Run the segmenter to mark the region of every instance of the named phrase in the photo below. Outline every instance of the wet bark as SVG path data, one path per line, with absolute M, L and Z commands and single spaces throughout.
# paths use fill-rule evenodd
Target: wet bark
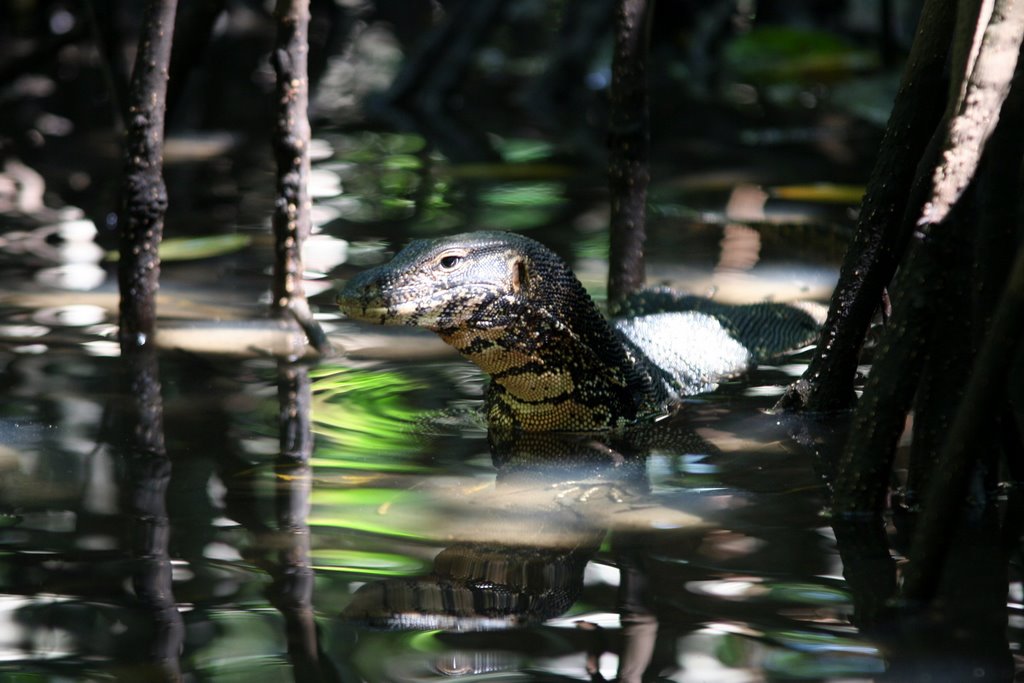
M 904 580 L 904 596 L 911 601 L 926 600 L 933 594 L 940 578 L 944 555 L 950 541 L 949 531 L 960 514 L 969 479 L 970 470 L 978 456 L 976 436 L 990 429 L 1005 405 L 1009 388 L 1006 381 L 1007 360 L 1019 353 L 1024 335 L 1024 250 L 1019 248 L 1014 265 L 985 342 L 973 366 L 970 379 L 932 476 Z
M 837 514 L 879 514 L 884 507 L 895 448 L 927 358 L 932 355 L 932 368 L 942 382 L 957 371 L 946 365 L 967 360 L 971 353 L 949 346 L 947 338 L 934 348 L 927 344 L 932 334 L 947 335 L 953 331 L 936 329 L 938 316 L 951 299 L 968 306 L 970 297 L 957 298 L 963 285 L 950 277 L 960 262 L 959 272 L 967 272 L 966 222 L 955 219 L 963 210 L 963 189 L 947 182 L 943 171 L 956 159 L 956 173 L 973 179 L 977 173 L 980 153 L 990 135 L 1010 87 L 1024 30 L 1024 11 L 1007 15 L 1003 3 L 997 2 L 986 26 L 986 12 L 962 13 L 957 32 L 957 73 L 963 74 L 961 86 L 950 89 L 952 117 L 944 138 L 944 153 L 932 176 L 932 193 L 923 210 L 908 258 L 896 281 L 895 291 L 899 294 L 891 321 L 854 416 L 854 425 L 841 460 L 833 500 Z M 956 194 L 948 211 L 940 209 L 953 190 Z M 940 423 L 933 428 L 941 431 L 942 413 L 925 417 Z M 994 90 L 996 96 L 978 96 L 978 89 Z M 930 223 L 931 218 L 941 215 L 941 223 Z M 956 315 L 956 311 L 945 309 L 947 318 Z M 993 33 L 1001 37 L 998 42 L 988 39 Z M 965 122 L 979 122 L 969 131 Z M 990 67 L 997 56 L 1000 69 Z
M 902 294 L 894 309 L 894 317 L 883 341 L 855 415 L 851 438 L 844 449 L 835 486 L 833 504 L 837 514 L 882 512 L 894 451 L 918 383 L 918 376 L 927 355 L 934 352 L 938 362 L 963 362 L 965 357 L 958 350 L 943 358 L 942 351 L 947 342 L 932 350 L 926 344 L 945 299 L 956 299 L 960 282 L 950 276 L 967 256 L 971 253 L 964 246 L 966 225 L 954 217 L 963 208 L 958 184 L 949 185 L 942 170 L 957 160 L 955 173 L 975 178 L 981 153 L 993 130 L 992 120 L 997 121 L 1014 73 L 1024 31 L 1024 11 L 1019 4 L 1012 12 L 1005 11 L 1011 3 L 996 2 L 987 25 L 984 11 L 972 22 L 959 22 L 958 43 L 971 45 L 970 50 L 960 50 L 962 61 L 954 65 L 965 76 L 962 86 L 951 90 L 954 115 L 946 131 L 943 158 L 932 175 L 932 193 L 922 213 L 907 262 L 901 270 L 895 289 Z M 957 193 L 950 211 L 939 208 L 953 190 Z M 990 91 L 995 95 L 979 96 L 979 89 Z M 947 499 L 945 505 L 957 508 L 956 501 Z M 931 218 L 942 215 L 940 223 L 930 223 Z M 977 122 L 972 130 L 963 122 Z M 964 334 L 964 343 L 969 342 L 969 334 Z
M 955 4 L 942 0 L 928 0 L 922 10 L 919 26 L 874 168 L 870 176 L 855 235 L 844 259 L 838 284 L 833 294 L 829 311 L 816 351 L 802 378 L 790 386 L 777 405 L 777 409 L 828 412 L 850 408 L 854 401 L 853 384 L 862 344 L 871 321 L 907 244 L 919 206 L 908 212 L 916 194 L 912 189 L 919 172 L 919 164 L 940 122 L 947 93 L 944 74 L 954 22 Z
M 947 261 L 948 254 L 930 254 L 917 250 L 910 258 L 896 281 L 894 289 L 908 293 L 894 303 L 893 316 L 884 335 L 860 400 L 855 411 L 849 440 L 843 450 L 833 490 L 833 511 L 839 515 L 880 514 L 885 504 L 897 442 L 904 429 L 908 412 L 919 384 L 926 355 L 925 341 L 929 336 L 935 311 L 934 303 L 941 294 L 941 265 Z
M 308 28 L 310 17 L 308 0 L 279 0 L 275 11 L 277 34 L 272 59 L 276 74 L 276 115 L 273 142 L 277 168 L 275 208 L 272 220 L 275 246 L 272 294 L 272 308 L 277 315 L 293 317 L 303 329 L 310 343 L 319 351 L 329 348 L 326 336 L 314 320 L 302 287 L 302 245 L 311 228 L 311 201 L 308 193 L 310 129 L 308 117 Z M 302 351 L 300 343 L 293 352 L 297 355 Z
M 934 466 L 935 456 L 941 448 L 968 379 L 973 358 L 971 318 L 965 313 L 971 310 L 970 288 L 948 286 L 935 293 L 923 347 L 927 349 L 913 406 L 913 425 L 909 469 L 904 503 L 913 509 L 917 506 Z M 945 257 L 943 279 L 947 282 L 971 282 L 971 252 L 969 239 L 970 225 L 964 225 L 967 216 L 971 216 L 974 202 L 969 210 L 958 211 L 949 237 L 958 241 Z
M 1024 129 L 1019 125 L 1024 109 L 1024 63 L 1018 60 L 1014 83 L 1006 99 L 996 128 L 978 170 L 977 185 L 966 199 L 972 204 L 968 215 L 976 217 L 970 243 L 964 245 L 964 255 L 973 255 L 972 263 L 960 260 L 967 270 L 947 273 L 945 279 L 954 282 L 970 282 L 974 286 L 949 288 L 940 303 L 942 320 L 933 328 L 932 339 L 928 342 L 929 358 L 915 404 L 915 421 L 906 500 L 912 506 L 916 505 L 927 488 L 927 483 L 969 377 L 970 365 L 990 328 L 993 314 L 1013 263 L 1014 251 L 1006 247 L 1017 242 L 1018 216 L 1024 215 L 1024 203 L 1017 192 L 1023 179 L 1021 160 L 1024 156 Z M 1014 449 L 1013 442 L 999 437 L 1005 430 L 996 429 L 976 436 L 976 448 L 981 453 L 985 488 L 989 491 L 995 486 L 1000 456 Z M 999 424 L 1010 424 L 1007 413 Z
M 609 188 L 611 205 L 608 292 L 609 307 L 613 311 L 628 295 L 641 289 L 645 279 L 646 200 L 649 181 L 649 125 L 646 65 L 649 49 L 650 20 L 655 0 L 621 0 L 616 12 L 615 37 L 610 94 L 609 149 Z
M 156 299 L 160 270 L 159 248 L 167 205 L 167 194 L 162 173 L 165 101 L 176 5 L 176 0 L 150 0 L 146 7 L 140 41 L 130 86 L 126 125 L 125 162 L 123 195 L 124 201 L 120 221 L 120 257 L 118 273 L 121 298 L 119 340 L 123 351 L 142 347 L 151 342 L 156 332 Z

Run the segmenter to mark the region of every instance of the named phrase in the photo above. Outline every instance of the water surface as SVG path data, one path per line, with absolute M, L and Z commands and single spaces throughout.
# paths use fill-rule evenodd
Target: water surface
M 166 263 L 161 305 L 166 333 L 158 362 L 165 455 L 138 453 L 140 394 L 114 344 L 113 268 L 100 249 L 43 255 L 2 271 L 0 308 L 0 621 L 0 674 L 11 680 L 110 679 L 422 681 L 452 678 L 489 681 L 639 679 L 684 681 L 871 680 L 885 676 L 902 656 L 927 675 L 934 654 L 894 651 L 891 634 L 858 630 L 855 609 L 867 598 L 845 576 L 836 531 L 822 511 L 844 419 L 812 424 L 785 421 L 767 411 L 784 386 L 802 372 L 806 351 L 727 383 L 654 425 L 617 438 L 512 438 L 488 433 L 478 414 L 483 377 L 428 334 L 371 328 L 338 319 L 331 304 L 334 282 L 385 258 L 407 238 L 468 229 L 515 228 L 546 241 L 568 259 L 597 299 L 603 296 L 606 208 L 585 171 L 552 161 L 549 147 L 526 140 L 501 145 L 507 166 L 469 168 L 447 163 L 415 136 L 327 133 L 317 142 L 315 236 L 309 250 L 307 288 L 341 356 L 292 367 L 267 354 L 281 336 L 261 322 L 269 252 L 265 225 L 217 227 L 244 240 L 190 246 Z M 669 184 L 652 205 L 651 279 L 727 300 L 828 299 L 838 252 L 826 222 L 783 222 L 776 233 L 755 231 L 725 211 L 737 190 L 672 188 Z M 286 425 L 313 435 L 310 469 L 284 457 L 281 430 L 279 385 L 289 366 L 309 375 L 309 410 Z M 1010 631 L 991 658 L 1020 654 L 1020 583 L 1011 584 Z M 80 226 L 60 243 L 94 245 L 108 238 Z M 786 203 L 770 195 L 754 202 L 766 214 Z M 953 660 L 960 668 L 987 659 L 971 651 Z M 87 221 L 71 208 L 52 222 Z

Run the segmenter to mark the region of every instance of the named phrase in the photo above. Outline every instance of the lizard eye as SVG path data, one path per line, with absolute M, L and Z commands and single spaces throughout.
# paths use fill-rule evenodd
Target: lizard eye
M 441 268 L 445 270 L 451 270 L 458 266 L 458 264 L 462 261 L 463 257 L 458 255 L 449 255 L 441 257 L 438 262 Z

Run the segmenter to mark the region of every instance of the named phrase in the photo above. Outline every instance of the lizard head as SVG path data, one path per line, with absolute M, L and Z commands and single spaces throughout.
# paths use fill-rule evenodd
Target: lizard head
M 414 241 L 390 261 L 353 277 L 338 297 L 339 307 L 350 318 L 382 324 L 412 325 L 431 329 L 491 377 L 486 401 L 489 423 L 496 426 L 512 426 L 530 431 L 585 431 L 607 428 L 638 415 L 650 386 L 635 368 L 624 347 L 566 263 L 552 251 L 532 239 L 512 233 L 476 232 L 437 239 Z
M 561 268 L 560 277 L 576 279 L 558 257 L 531 239 L 510 233 L 494 232 L 475 232 L 437 239 L 415 240 L 389 262 L 363 272 L 351 280 L 337 298 L 340 309 L 350 318 L 383 324 L 418 326 L 441 332 L 463 329 L 495 329 L 514 314 L 522 314 L 536 297 L 535 277 L 538 268 L 547 273 Z

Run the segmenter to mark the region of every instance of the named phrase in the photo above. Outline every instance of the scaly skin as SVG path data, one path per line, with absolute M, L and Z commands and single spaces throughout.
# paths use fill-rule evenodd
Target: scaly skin
M 610 326 L 564 261 L 540 243 L 515 233 L 479 232 L 413 242 L 388 263 L 363 272 L 347 284 L 337 300 L 342 311 L 350 318 L 383 324 L 420 326 L 434 331 L 492 378 L 484 402 L 490 426 L 530 431 L 596 431 L 616 428 L 659 413 L 679 397 L 714 388 L 716 381 L 742 371 L 759 356 L 731 337 L 737 326 L 714 313 L 673 310 L 671 297 L 661 292 L 657 313 L 633 315 Z M 813 322 L 800 326 L 799 342 L 806 343 L 804 328 L 817 329 Z M 688 299 L 678 298 L 679 309 L 695 308 Z M 744 319 L 761 315 L 766 303 L 756 313 L 739 315 Z M 697 345 L 697 353 L 686 353 L 687 342 Z M 637 311 L 638 299 L 629 304 Z M 736 311 L 745 307 L 724 307 Z

